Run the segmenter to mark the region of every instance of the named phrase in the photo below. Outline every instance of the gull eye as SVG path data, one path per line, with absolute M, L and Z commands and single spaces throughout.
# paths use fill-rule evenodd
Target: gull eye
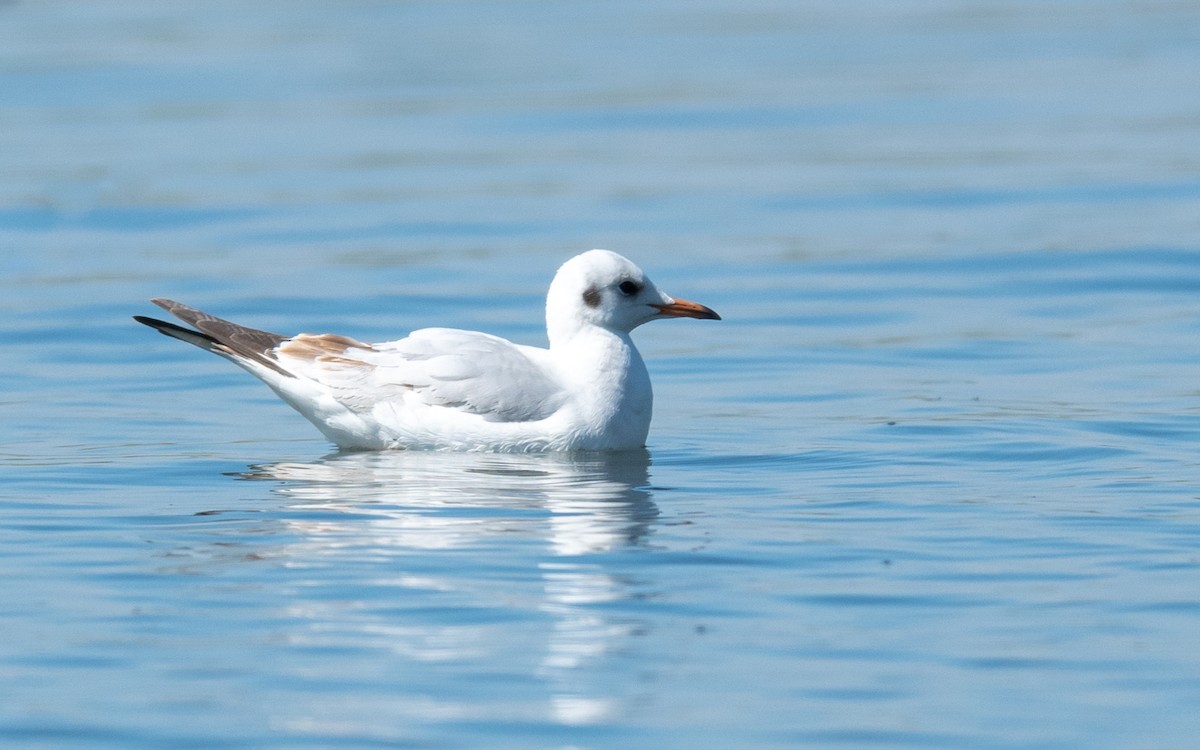
M 642 286 L 635 282 L 630 280 L 622 281 L 618 286 L 618 290 L 624 295 L 629 296 L 633 296 L 641 292 Z

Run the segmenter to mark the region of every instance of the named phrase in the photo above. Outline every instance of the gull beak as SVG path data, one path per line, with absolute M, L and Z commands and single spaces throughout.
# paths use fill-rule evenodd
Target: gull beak
M 659 310 L 660 315 L 664 317 L 687 317 L 699 319 L 721 320 L 720 316 L 713 310 L 701 304 L 682 299 L 674 299 L 668 304 L 657 304 L 651 303 L 650 306 Z

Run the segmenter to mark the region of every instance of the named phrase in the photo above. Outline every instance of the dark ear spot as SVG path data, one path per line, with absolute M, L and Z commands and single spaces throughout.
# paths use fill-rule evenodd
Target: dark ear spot
M 595 308 L 599 306 L 601 302 L 601 296 L 599 291 L 595 287 L 590 287 L 582 295 L 583 302 L 590 308 Z

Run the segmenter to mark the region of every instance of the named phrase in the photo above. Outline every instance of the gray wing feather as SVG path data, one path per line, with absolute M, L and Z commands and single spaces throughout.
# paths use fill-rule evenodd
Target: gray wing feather
M 493 421 L 535 421 L 548 417 L 562 405 L 564 396 L 561 386 L 520 347 L 502 338 L 476 332 L 438 328 L 417 330 L 401 341 L 374 345 L 381 355 L 376 361 L 376 378 L 381 381 L 411 387 L 425 403 L 457 409 L 482 416 Z
M 288 377 L 306 378 L 326 386 L 337 401 L 356 411 L 370 411 L 376 404 L 415 395 L 424 404 L 458 410 L 500 422 L 538 421 L 552 415 L 565 401 L 565 392 L 551 374 L 535 360 L 546 352 L 513 344 L 505 339 L 477 332 L 441 328 L 421 329 L 398 341 L 371 345 L 340 336 L 303 334 L 289 337 L 236 324 L 174 301 L 159 298 L 152 301 L 196 329 L 141 316 L 134 318 L 160 332 L 237 361 L 250 361 Z

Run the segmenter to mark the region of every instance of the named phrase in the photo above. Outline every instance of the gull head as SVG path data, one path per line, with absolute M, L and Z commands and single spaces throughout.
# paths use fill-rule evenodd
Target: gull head
M 659 318 L 682 317 L 719 320 L 720 316 L 708 307 L 685 300 L 671 297 L 659 290 L 638 266 L 619 254 L 605 250 L 592 250 L 574 257 L 560 267 L 549 289 L 546 313 L 551 342 L 560 337 L 567 337 L 591 325 L 617 333 L 628 333 L 645 322 Z

